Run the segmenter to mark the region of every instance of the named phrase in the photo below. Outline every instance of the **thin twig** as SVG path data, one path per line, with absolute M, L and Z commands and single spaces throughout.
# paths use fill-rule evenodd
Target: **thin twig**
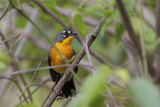
M 126 49 L 126 51 L 130 60 L 131 64 L 132 64 L 132 68 L 133 72 L 136 77 L 140 77 L 140 75 L 136 62 L 134 58 L 134 56 L 132 52 L 128 42 L 125 35 L 123 35 L 122 38 L 122 40 Z
M 160 65 L 159 67 L 160 63 L 160 44 L 158 44 L 156 48 L 156 53 L 154 55 L 154 66 L 153 66 L 155 71 L 155 75 L 156 74 L 154 78 L 155 81 L 158 85 L 160 82 Z M 156 2 L 157 6 L 156 17 L 156 36 L 158 40 L 160 37 L 160 19 L 159 21 L 160 17 L 160 0 L 157 0 Z
M 115 100 L 115 99 L 112 92 L 111 92 L 109 88 L 107 88 L 108 94 L 108 95 L 112 101 L 113 102 L 113 106 L 115 107 L 119 107 Z
M 18 38 L 13 45 L 14 48 L 16 45 L 21 39 L 23 35 L 24 34 L 17 35 L 20 36 Z M 12 36 L 12 38 L 13 38 L 13 37 Z
M 71 64 L 73 65 L 67 64 L 63 64 L 65 65 L 61 65 L 51 66 L 43 67 L 36 69 L 38 68 L 34 68 L 25 70 L 21 70 L 9 73 L 3 74 L 0 75 L 1 76 L 7 76 L 12 75 L 10 76 L 16 75 L 20 75 L 21 74 L 33 72 L 37 69 L 38 70 L 46 70 L 56 68 L 70 67 L 74 67 L 79 66 L 86 68 L 84 67 L 88 67 L 92 68 L 92 66 L 84 64 Z
M 39 1 L 37 0 L 32 1 L 39 6 L 42 10 L 53 18 L 65 28 L 69 29 L 71 27 L 69 25 L 62 20 L 48 8 Z
M 12 22 L 14 20 L 16 15 L 16 11 L 13 9 L 10 11 L 9 11 L 4 19 L 2 19 L 2 21 L 5 26 L 3 26 L 2 30 L 2 34 L 5 35 L 7 34 L 8 30 L 10 24 L 9 24 L 11 20 Z M 1 82 L 0 89 L 1 87 L 0 92 L 0 104 L 2 100 L 3 97 L 4 99 L 4 94 L 6 94 L 8 83 L 9 85 L 10 80 L 6 79 L 2 80 Z M 7 73 L 10 73 L 12 71 L 12 67 L 11 66 L 7 68 L 9 69 L 6 70 Z M 12 19 L 10 20 L 10 14 L 8 13 L 12 12 L 13 16 L 12 14 Z M 11 78 L 11 76 L 6 76 L 9 77 Z M 5 38 L 4 40 L 6 40 Z
M 49 75 L 48 77 L 44 78 L 39 84 L 31 93 L 31 96 L 33 94 L 42 86 L 47 82 L 52 79 L 51 78 Z M 22 100 L 22 104 L 24 101 L 25 100 Z M 28 96 L 27 99 L 29 98 Z
M 24 36 L 21 40 L 15 52 L 15 56 L 17 56 L 18 56 L 22 53 L 23 47 L 24 47 L 27 40 L 28 39 Z M 24 33 L 31 33 L 33 28 L 32 24 L 29 22 L 28 22 L 26 27 L 25 28 L 24 32 L 21 33 L 21 35 L 22 37 Z M 37 9 L 34 9 L 30 16 L 33 21 L 35 21 L 37 19 L 38 13 Z M 30 90 L 31 89 L 27 88 L 27 92 L 30 98 L 31 103 L 33 101 Z M 25 81 L 23 76 L 21 76 L 22 79 L 25 86 L 26 88 L 27 83 Z M 15 57 L 15 59 L 18 63 L 18 61 L 17 57 Z
M 21 97 L 22 97 L 26 90 L 27 90 L 34 79 L 38 70 L 38 69 L 42 63 L 43 60 L 46 52 L 46 49 L 45 51 L 39 64 L 38 64 L 37 68 L 34 73 L 32 77 L 32 78 L 28 84 L 29 85 L 26 85 L 25 89 L 23 91 L 20 96 Z
M 0 21 L 6 13 L 9 7 L 9 4 L 8 7 L 7 5 L 0 16 Z
M 2 40 L 1 42 L 0 40 L 0 45 L 4 44 L 9 41 L 11 41 L 10 37 L 9 39 L 5 39 L 2 37 L 1 36 Z M 13 39 L 15 39 L 20 36 L 18 35 L 13 37 L 11 38 Z M 0 33 L 3 33 L 1 31 L 0 31 Z M 1 34 L 0 34 L 0 35 L 1 35 Z
M 45 37 L 46 40 L 51 44 L 53 43 L 51 41 L 46 34 L 38 27 L 40 26 L 38 26 L 34 23 L 35 22 L 31 20 L 25 13 L 15 6 L 13 2 L 11 1 L 13 0 L 9 0 L 10 3 L 12 7 L 16 9 L 19 13 L 29 21 L 37 30 L 41 33 L 43 37 Z
M 4 35 L 3 35 L 1 31 L 0 30 L 0 34 L 2 41 L 5 41 L 6 39 Z M 9 44 L 6 42 L 4 42 L 7 49 L 9 49 Z
M 86 53 L 87 54 L 90 65 L 94 67 L 93 64 L 89 50 L 89 48 L 87 44 L 88 44 L 89 36 L 90 35 L 87 35 L 85 43 L 85 47 L 84 45 Z M 95 76 L 96 71 L 95 69 L 95 67 L 92 71 Z
M 0 76 L 0 79 L 7 79 L 12 81 L 15 82 L 16 80 L 12 78 L 3 76 Z
M 9 51 L 10 50 L 8 42 L 5 42 L 5 45 L 8 51 L 9 57 L 10 55 L 11 64 L 12 70 L 15 71 L 18 69 L 18 68 L 15 62 L 12 52 Z M 15 82 L 16 80 L 15 84 L 16 82 L 18 89 L 19 87 L 20 92 L 22 90 L 18 82 L 17 81 L 16 79 Z M 5 36 L 0 32 L 0 34 L 3 40 L 4 39 L 5 41 Z M 24 78 L 23 78 L 21 74 L 20 76 L 23 82 L 25 82 Z M 24 98 L 27 103 L 28 103 L 28 100 L 27 102 L 26 97 L 27 96 L 23 95 Z M 6 76 L 7 77 L 10 75 Z
M 15 82 L 17 86 L 20 91 L 21 93 L 22 91 L 22 87 L 21 89 L 20 85 L 17 80 Z M 28 101 L 25 95 L 23 95 L 24 99 L 25 102 L 28 103 Z
M 129 36 L 133 42 L 134 46 L 141 58 L 142 58 L 142 54 L 141 51 L 142 53 L 141 45 L 133 29 L 130 21 L 126 11 L 122 2 L 122 0 L 116 0 L 119 10 L 123 20 L 125 27 L 126 28 L 129 35 Z
M 160 29 L 159 31 L 160 25 L 160 19 L 159 21 L 160 17 L 160 0 L 156 0 L 157 7 L 156 16 L 156 31 L 157 37 L 160 37 Z
M 15 91 L 17 96 L 18 96 L 20 103 L 21 104 L 22 104 L 22 100 L 18 93 L 17 87 L 15 87 Z

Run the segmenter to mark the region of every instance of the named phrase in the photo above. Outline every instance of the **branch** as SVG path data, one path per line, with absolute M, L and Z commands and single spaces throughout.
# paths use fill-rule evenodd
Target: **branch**
M 133 43 L 135 48 L 140 56 L 141 57 L 142 57 L 142 53 L 140 52 L 142 52 L 141 45 L 134 31 L 133 30 L 132 26 L 126 11 L 123 4 L 121 0 L 116 0 L 119 10 L 123 20 L 125 27 L 126 28 L 130 38 L 131 38 L 131 39 Z
M 37 0 L 33 0 L 34 3 L 40 7 L 43 11 L 49 15 L 59 23 L 65 28 L 69 29 L 71 27 L 69 25 L 62 20 L 54 13 L 48 8 L 39 1 Z
M 20 99 L 22 97 L 25 92 L 30 86 L 35 77 L 38 70 L 37 70 L 41 65 L 43 60 L 46 53 L 46 49 L 45 51 L 40 62 L 37 67 L 37 68 L 34 73 L 31 80 L 30 81 L 26 86 L 22 93 L 21 92 Z
M 0 76 L 7 76 L 5 77 L 9 76 L 18 75 L 26 73 L 34 72 L 36 70 L 46 70 L 56 68 L 70 67 L 80 66 L 85 68 L 86 67 L 92 68 L 93 67 L 85 64 L 71 64 L 73 65 L 67 64 L 63 64 L 65 65 L 50 66 L 38 68 L 34 68 L 25 70 L 21 70 L 13 72 L 2 74 Z
M 46 83 L 46 82 L 51 81 L 51 77 L 49 76 L 45 78 L 44 78 L 38 85 L 31 93 L 31 95 L 35 93 L 38 89 Z M 22 100 L 22 104 L 24 101 L 25 100 Z M 27 99 L 29 98 L 28 96 Z
M 123 43 L 125 46 L 127 54 L 132 66 L 132 70 L 134 74 L 136 77 L 140 77 L 140 74 L 135 60 L 134 57 L 133 53 L 127 39 L 127 36 L 125 35 L 123 35 L 122 38 Z M 128 39 L 129 39 L 129 38 L 128 37 Z
M 52 92 L 47 102 L 46 107 L 50 107 L 57 97 L 58 94 L 64 85 L 72 75 L 71 72 L 67 71 L 69 70 L 67 69 L 65 74 L 63 76 L 59 81 L 55 87 L 55 89 L 53 93 Z M 89 38 L 88 39 L 88 47 L 90 47 L 90 46 L 96 38 L 103 25 L 105 20 L 106 20 L 106 17 L 103 17 L 100 21 L 98 25 L 96 26 L 95 30 L 91 33 Z M 78 64 L 85 54 L 85 51 L 84 47 L 83 47 L 72 64 Z M 73 68 L 74 70 L 74 67 Z
M 11 67 L 13 71 L 15 71 L 19 68 L 18 67 L 14 59 L 14 57 L 12 53 L 12 52 L 9 51 L 9 46 L 8 42 L 5 42 L 5 45 L 8 51 L 8 53 L 10 57 L 11 63 Z M 15 79 L 17 86 L 18 87 L 21 92 L 22 90 L 17 80 L 18 79 Z M 5 40 L 5 36 L 3 35 L 1 31 L 0 30 L 0 34 L 1 38 Z M 23 82 L 25 82 L 24 78 L 23 78 L 21 74 L 20 76 Z M 27 103 L 28 103 L 28 100 L 27 102 L 26 97 L 27 96 L 23 95 L 24 98 Z M 7 77 L 10 78 L 12 77 Z M 9 66 L 9 68 L 10 68 L 10 67 Z M 7 76 L 8 76 L 8 75 L 7 74 Z
M 154 56 L 154 65 L 153 65 L 155 72 L 156 75 L 155 75 L 154 79 L 157 84 L 160 84 L 160 65 L 159 67 L 160 63 L 160 44 L 158 44 L 156 50 L 156 52 Z M 160 0 L 157 0 L 157 5 L 156 20 L 156 29 L 157 39 L 159 39 L 160 37 L 160 19 L 159 21 L 160 17 Z
M 156 19 L 156 30 L 157 38 L 160 37 L 160 20 L 159 22 L 160 18 L 160 0 L 157 0 L 157 4 L 156 2 L 157 6 Z
M 0 16 L 0 21 L 2 19 L 5 14 L 6 14 L 9 7 L 9 4 L 8 7 L 7 5 Z

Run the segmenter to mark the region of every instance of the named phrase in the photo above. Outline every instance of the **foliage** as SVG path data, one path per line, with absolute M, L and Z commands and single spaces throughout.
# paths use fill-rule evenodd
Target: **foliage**
M 136 102 L 138 102 L 141 106 L 142 107 L 159 107 L 160 105 L 160 101 L 159 103 L 160 99 L 160 94 L 158 89 L 150 82 L 146 80 L 136 79 L 138 80 L 134 80 L 129 84 L 130 88 L 130 89 L 132 93 L 135 98 Z M 150 102 L 151 101 L 153 102 Z

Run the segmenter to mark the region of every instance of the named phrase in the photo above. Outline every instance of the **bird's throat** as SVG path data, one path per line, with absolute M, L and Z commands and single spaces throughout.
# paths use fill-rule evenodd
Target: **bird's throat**
M 64 40 L 63 43 L 65 45 L 70 45 L 74 37 L 72 36 L 70 36 Z

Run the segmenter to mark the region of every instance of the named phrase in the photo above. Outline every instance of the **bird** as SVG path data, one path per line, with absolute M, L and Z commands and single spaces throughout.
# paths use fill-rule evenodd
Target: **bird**
M 69 62 L 70 63 L 72 63 L 76 55 L 76 53 L 73 48 L 72 44 L 71 44 L 73 39 L 76 34 L 77 36 L 77 33 L 76 32 L 72 32 L 72 30 L 68 29 L 67 30 L 63 30 L 57 33 L 56 37 L 53 44 L 54 44 L 54 45 L 63 55 Z M 61 65 L 65 64 L 65 60 L 64 59 L 56 49 L 52 46 L 51 46 L 48 56 L 48 65 L 51 66 Z M 59 97 L 64 98 L 68 98 L 69 96 L 72 97 L 76 95 L 76 88 L 73 80 L 73 76 L 70 80 L 65 83 L 61 91 L 58 95 Z M 55 84 L 56 85 L 65 72 L 67 68 L 68 67 L 65 67 L 61 68 L 57 68 L 49 69 L 50 73 L 52 79 Z M 75 67 L 74 72 L 77 73 L 78 69 L 78 67 Z

